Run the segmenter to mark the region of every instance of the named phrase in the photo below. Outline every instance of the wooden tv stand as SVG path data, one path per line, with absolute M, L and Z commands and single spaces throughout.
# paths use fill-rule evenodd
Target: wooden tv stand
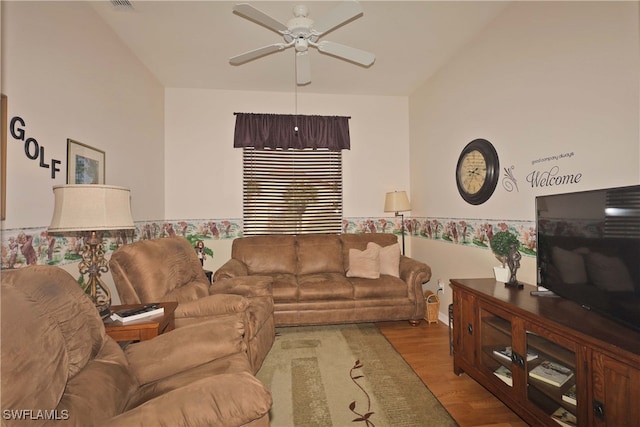
M 454 372 L 459 375 L 465 372 L 494 394 L 529 424 L 535 426 L 559 425 L 551 420 L 551 414 L 560 408 L 576 417 L 578 426 L 640 426 L 640 334 L 563 298 L 529 295 L 534 286 L 526 286 L 521 290 L 510 288 L 492 279 L 452 279 L 453 299 L 453 319 Z M 569 369 L 571 373 L 565 383 L 558 386 L 536 379 L 528 374 L 544 361 L 549 361 Z M 511 360 L 493 352 L 508 346 L 512 348 Z M 510 370 L 511 379 L 504 380 L 497 376 L 496 371 Z M 569 390 L 574 384 L 576 404 L 570 403 Z

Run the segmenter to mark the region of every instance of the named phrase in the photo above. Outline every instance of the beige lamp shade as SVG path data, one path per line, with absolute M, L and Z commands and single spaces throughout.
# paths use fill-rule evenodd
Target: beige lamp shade
M 405 191 L 395 191 L 386 193 L 384 209 L 385 212 L 397 212 L 408 211 L 411 209 L 408 197 Z
M 104 185 L 85 184 L 81 185 L 62 185 L 53 187 L 55 202 L 53 217 L 48 232 L 116 230 L 126 230 L 135 228 L 130 209 L 130 190 L 122 187 Z

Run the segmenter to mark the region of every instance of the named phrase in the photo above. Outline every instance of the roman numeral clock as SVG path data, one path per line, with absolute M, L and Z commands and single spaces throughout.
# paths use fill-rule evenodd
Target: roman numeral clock
M 496 188 L 499 176 L 499 160 L 497 152 L 494 147 L 488 140 L 482 139 L 475 139 L 465 146 L 459 157 L 456 168 L 456 181 L 458 190 L 462 198 L 471 205 L 478 205 L 484 203 L 491 197 Z

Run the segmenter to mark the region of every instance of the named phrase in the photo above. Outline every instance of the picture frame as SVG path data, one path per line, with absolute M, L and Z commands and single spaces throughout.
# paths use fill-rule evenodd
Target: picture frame
M 1 93 L 0 98 L 0 122 L 1 120 L 0 129 L 0 181 L 0 220 L 6 220 L 6 175 L 7 155 L 8 121 L 8 111 L 7 113 L 8 103 L 7 96 Z
M 105 184 L 105 151 L 100 150 L 90 146 L 71 139 L 67 139 L 67 184 Z

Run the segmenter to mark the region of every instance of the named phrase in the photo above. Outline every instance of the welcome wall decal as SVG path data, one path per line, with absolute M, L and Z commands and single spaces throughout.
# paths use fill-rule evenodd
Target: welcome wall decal
M 571 159 L 577 155 L 573 151 L 540 157 L 530 161 L 532 166 L 540 165 L 540 167 L 532 170 L 526 174 L 525 180 L 531 188 L 543 188 L 577 184 L 581 182 L 583 176 L 582 172 L 567 170 L 563 167 L 566 165 L 546 164 L 551 162 L 555 163 Z M 507 168 L 503 168 L 504 173 L 501 183 L 506 192 L 519 192 L 518 181 L 515 171 L 515 165 Z

